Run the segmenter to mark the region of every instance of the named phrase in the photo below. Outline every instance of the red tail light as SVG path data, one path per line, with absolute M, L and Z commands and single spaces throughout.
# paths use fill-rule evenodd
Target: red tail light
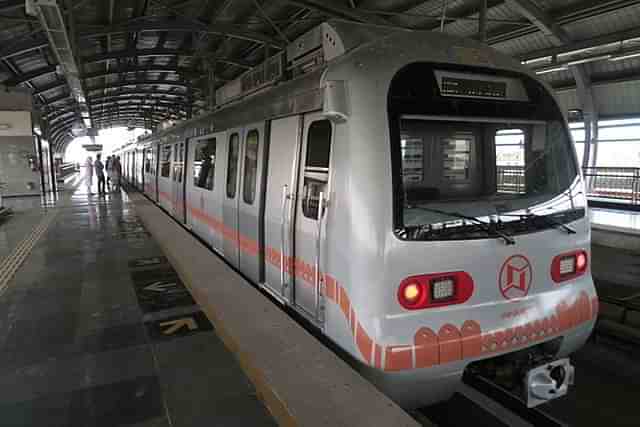
M 471 276 L 465 272 L 451 272 L 449 273 L 439 273 L 433 274 L 412 276 L 405 279 L 400 284 L 397 297 L 401 306 L 409 310 L 413 310 L 438 307 L 459 304 L 466 302 L 472 295 L 474 286 Z
M 586 272 L 588 265 L 588 259 L 587 252 L 583 250 L 578 250 L 572 252 L 561 254 L 554 258 L 551 265 L 551 276 L 554 282 L 559 283 L 573 279 L 582 275 Z

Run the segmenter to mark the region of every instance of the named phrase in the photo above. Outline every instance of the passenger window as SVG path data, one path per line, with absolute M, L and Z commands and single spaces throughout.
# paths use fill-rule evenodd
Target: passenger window
M 257 174 L 257 167 L 259 147 L 259 134 L 257 130 L 252 130 L 246 135 L 245 146 L 244 167 L 243 190 L 243 198 L 245 203 L 249 204 L 253 204 L 255 198 Z
M 497 192 L 501 193 L 516 194 L 526 194 L 525 177 L 525 133 L 523 129 L 501 129 L 496 132 L 495 137 L 497 185 Z
M 151 172 L 151 160 L 152 156 L 151 154 L 151 150 L 147 149 L 146 149 L 143 154 L 144 158 L 144 170 L 146 174 L 152 173 Z
M 193 175 L 194 186 L 210 190 L 213 190 L 214 186 L 214 177 L 216 154 L 216 139 L 214 138 L 198 141 L 195 149 L 195 153 L 193 167 L 194 174 Z
M 303 214 L 308 218 L 317 219 L 319 203 L 319 197 L 321 192 L 326 193 L 329 176 L 329 164 L 332 133 L 331 123 L 327 120 L 321 120 L 312 123 L 309 127 L 307 141 L 307 150 L 305 160 L 303 193 L 302 206 Z
M 226 191 L 228 198 L 234 198 L 236 194 L 237 176 L 238 162 L 239 152 L 239 137 L 238 133 L 233 133 L 230 137 L 229 141 L 228 162 L 227 174 Z
M 161 177 L 170 177 L 171 167 L 171 145 L 166 145 L 162 147 L 161 160 Z
M 443 178 L 449 181 L 462 182 L 468 182 L 470 178 L 471 155 L 475 140 L 473 133 L 469 132 L 460 132 L 446 137 L 442 138 Z

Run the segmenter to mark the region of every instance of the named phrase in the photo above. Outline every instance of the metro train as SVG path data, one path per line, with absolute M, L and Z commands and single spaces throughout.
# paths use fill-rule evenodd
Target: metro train
M 593 329 L 599 305 L 590 270 L 590 232 L 584 185 L 565 118 L 550 88 L 517 61 L 475 41 L 433 32 L 407 31 L 330 20 L 291 43 L 284 51 L 216 91 L 217 106 L 209 113 L 152 134 L 120 149 L 125 179 L 208 244 L 212 250 L 280 302 L 294 310 L 351 357 L 358 370 L 403 407 L 416 407 L 448 399 L 469 373 L 505 383 L 531 407 L 566 394 L 575 374 L 568 356 L 583 345 Z

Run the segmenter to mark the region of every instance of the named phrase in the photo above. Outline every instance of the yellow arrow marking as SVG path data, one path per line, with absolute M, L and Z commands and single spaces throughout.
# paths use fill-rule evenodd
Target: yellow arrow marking
M 165 335 L 171 335 L 173 334 L 182 328 L 186 326 L 190 330 L 194 330 L 199 329 L 193 317 L 188 317 L 186 318 L 176 319 L 174 320 L 163 322 L 159 324 L 161 328 L 169 326 L 169 327 L 161 332 Z

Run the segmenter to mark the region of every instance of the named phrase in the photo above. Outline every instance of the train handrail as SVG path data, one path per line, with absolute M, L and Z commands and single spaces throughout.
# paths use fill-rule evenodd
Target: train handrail
M 287 201 L 290 197 L 288 190 L 288 185 L 284 184 L 282 188 L 281 213 L 281 225 L 280 260 L 280 269 L 281 291 L 281 296 L 286 299 L 285 293 L 287 286 L 285 279 L 285 258 L 286 230 L 286 226 L 287 220 L 286 209 Z
M 315 287 L 314 291 L 315 313 L 315 320 L 321 323 L 324 321 L 320 305 L 321 287 L 321 276 L 320 271 L 321 263 L 321 248 L 322 226 L 324 210 L 324 192 L 320 191 L 318 200 L 317 221 L 316 248 L 315 265 Z

